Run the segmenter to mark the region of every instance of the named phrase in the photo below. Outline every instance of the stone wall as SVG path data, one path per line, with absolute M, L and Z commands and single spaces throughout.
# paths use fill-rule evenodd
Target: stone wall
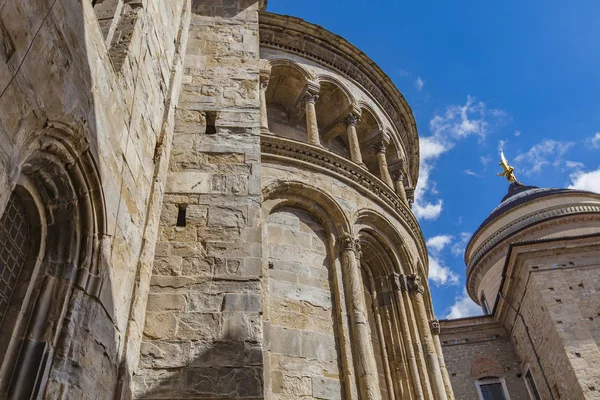
M 522 375 L 521 364 L 511 341 L 504 328 L 488 316 L 452 320 L 440 321 L 441 332 L 440 336 L 445 360 L 456 399 L 478 399 L 475 381 L 482 378 L 495 377 L 504 379 L 511 400 L 530 400 Z
M 328 399 L 344 398 L 340 382 L 343 371 L 340 364 L 338 329 L 330 284 L 332 272 L 326 232 L 321 224 L 313 215 L 297 208 L 280 208 L 271 213 L 266 224 L 268 254 L 264 254 L 268 261 L 265 286 L 266 291 L 264 320 L 266 349 L 265 363 L 270 379 L 266 384 L 269 398 L 280 399 L 294 397 Z
M 519 309 L 519 316 L 511 309 L 507 311 L 505 319 L 507 326 L 512 329 L 516 350 L 523 362 L 529 364 L 541 395 L 545 398 L 559 398 L 566 395 L 576 398 L 598 398 L 600 381 L 596 372 L 600 361 L 600 352 L 598 346 L 598 333 L 600 329 L 597 306 L 600 301 L 598 296 L 600 272 L 594 252 L 595 247 L 577 247 L 575 238 L 568 248 L 561 248 L 557 246 L 542 253 L 531 253 L 522 255 L 528 260 L 523 263 L 519 271 L 519 277 L 508 296 L 508 301 Z M 549 245 L 539 244 L 542 248 Z M 511 293 L 520 294 L 513 297 Z
M 86 217 L 101 219 L 100 231 L 79 232 L 75 235 L 95 235 L 102 244 L 100 262 L 89 272 L 97 284 L 100 293 L 74 285 L 75 274 L 59 275 L 58 292 L 66 296 L 63 310 L 57 309 L 57 340 L 48 342 L 55 351 L 46 391 L 47 398 L 112 398 L 118 374 L 126 375 L 132 372 L 124 345 L 135 336 L 128 326 L 135 282 L 152 257 L 152 251 L 144 247 L 145 242 L 154 243 L 156 232 L 152 224 L 158 217 L 164 176 L 159 168 L 167 162 L 162 144 L 170 140 L 182 66 L 177 50 L 185 29 L 185 0 L 168 1 L 145 0 L 131 31 L 131 42 L 123 50 L 122 67 L 118 72 L 111 62 L 101 29 L 90 1 L 63 0 L 40 2 L 5 2 L 0 12 L 0 214 L 25 168 L 33 151 L 48 133 L 74 150 L 73 159 L 88 157 L 91 162 L 83 173 L 85 180 L 92 181 L 95 167 L 100 178 L 102 207 Z M 64 246 L 61 252 L 50 256 L 64 258 L 74 269 L 86 267 L 78 262 L 77 248 Z M 66 221 L 54 220 L 48 215 L 49 230 L 64 223 L 63 230 L 69 226 Z M 75 226 L 81 225 L 83 217 L 72 213 Z M 49 273 L 54 258 L 42 270 L 42 275 Z M 40 183 L 39 177 L 32 173 L 34 184 Z M 50 147 L 42 150 L 49 153 L 54 150 Z M 53 170 L 47 169 L 44 173 L 50 176 Z
M 259 111 L 258 1 L 193 1 L 188 44 L 185 57 L 185 73 L 180 101 L 177 108 L 175 132 L 149 296 L 140 365 L 136 380 L 136 397 L 141 398 L 263 398 L 261 255 Z

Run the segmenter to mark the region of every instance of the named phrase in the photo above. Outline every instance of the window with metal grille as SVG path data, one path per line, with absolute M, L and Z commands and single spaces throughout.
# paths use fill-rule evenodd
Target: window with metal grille
M 17 193 L 13 192 L 4 212 L 0 220 L 0 326 L 3 321 L 12 296 L 28 254 L 29 238 L 29 232 L 30 228 L 27 213 L 24 205 L 21 199 Z

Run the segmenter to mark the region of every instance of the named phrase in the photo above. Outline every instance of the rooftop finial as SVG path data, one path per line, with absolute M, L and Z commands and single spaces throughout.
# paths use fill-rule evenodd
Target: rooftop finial
M 514 168 L 508 164 L 508 162 L 505 157 L 503 152 L 501 149 L 501 160 L 499 164 L 503 169 L 503 172 L 496 175 L 506 177 L 507 180 L 511 183 L 517 182 L 517 180 L 514 174 Z

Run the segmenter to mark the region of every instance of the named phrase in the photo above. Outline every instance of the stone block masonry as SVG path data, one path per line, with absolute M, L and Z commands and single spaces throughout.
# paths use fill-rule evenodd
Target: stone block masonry
M 260 186 L 258 1 L 199 1 L 193 2 L 181 97 L 177 109 L 173 142 L 150 289 L 135 395 L 140 399 L 163 398 L 177 399 L 196 398 L 263 398 L 263 335 L 262 328 Z

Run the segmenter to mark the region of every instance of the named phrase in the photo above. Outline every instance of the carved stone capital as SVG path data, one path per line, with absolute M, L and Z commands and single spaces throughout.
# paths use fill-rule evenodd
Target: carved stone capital
M 359 258 L 361 251 L 360 244 L 358 238 L 348 233 L 344 233 L 341 238 L 342 250 L 344 250 L 353 251 Z
M 400 182 L 404 182 L 405 173 L 400 169 L 398 169 L 394 174 L 394 178 L 395 180 Z
M 434 335 L 439 335 L 441 331 L 439 320 L 435 319 L 429 321 L 431 333 Z
M 307 91 L 304 96 L 303 98 L 305 103 L 310 103 L 314 104 L 318 101 L 319 95 L 316 93 L 312 93 L 314 92 Z
M 374 150 L 375 148 L 376 153 L 384 153 L 386 152 L 388 143 L 387 143 L 383 140 L 378 140 L 373 146 Z
M 358 124 L 360 120 L 359 116 L 353 113 L 351 113 L 344 119 L 344 123 L 348 126 L 350 126 L 351 125 L 356 127 Z
M 262 91 L 263 89 L 263 91 L 267 89 L 269 82 L 269 76 L 263 76 L 261 73 L 259 86 Z
M 408 289 L 407 284 L 406 275 L 402 274 L 394 273 L 389 276 L 391 277 L 390 278 L 392 283 L 393 290 L 398 291 L 407 291 Z
M 419 293 L 423 294 L 425 290 L 423 285 L 421 282 L 421 277 L 416 274 L 412 274 L 408 276 L 407 277 L 407 283 L 408 291 L 412 293 Z

